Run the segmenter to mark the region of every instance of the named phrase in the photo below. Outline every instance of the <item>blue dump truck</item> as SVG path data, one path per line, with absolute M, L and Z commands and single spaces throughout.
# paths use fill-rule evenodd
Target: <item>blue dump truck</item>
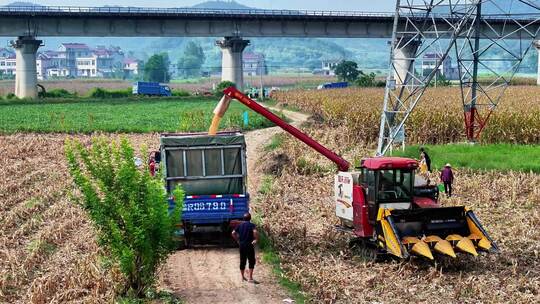
M 166 85 L 161 84 L 156 82 L 133 82 L 132 93 L 135 95 L 158 96 L 172 96 L 171 89 Z
M 243 219 L 243 214 L 249 211 L 249 197 L 246 186 L 247 179 L 246 150 L 244 135 L 239 132 L 221 132 L 214 136 L 210 136 L 205 133 L 177 134 L 162 134 L 160 138 L 160 157 L 162 162 L 161 167 L 164 173 L 167 192 L 171 193 L 177 184 L 181 184 L 185 192 L 182 221 L 179 225 L 178 235 L 181 242 L 181 247 L 190 248 L 194 243 L 201 242 L 206 244 L 219 240 L 221 245 L 231 244 L 230 232 Z M 171 196 L 168 207 L 174 208 L 174 200 Z
M 325 83 L 318 86 L 317 89 L 321 90 L 322 89 L 330 89 L 343 88 L 347 88 L 348 86 L 348 82 L 335 82 L 333 83 Z

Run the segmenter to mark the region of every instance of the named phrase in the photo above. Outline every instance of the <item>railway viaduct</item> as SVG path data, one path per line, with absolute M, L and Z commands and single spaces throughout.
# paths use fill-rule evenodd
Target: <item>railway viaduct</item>
M 37 94 L 36 53 L 42 42 L 38 37 L 57 36 L 131 37 L 224 37 L 215 43 L 222 51 L 222 79 L 235 82 L 240 88 L 243 84 L 242 61 L 242 52 L 250 42 L 242 37 L 302 37 L 325 38 L 391 38 L 393 33 L 394 13 L 371 13 L 347 11 L 267 10 L 223 10 L 180 8 L 165 9 L 157 8 L 113 7 L 64 7 L 28 6 L 26 7 L 0 7 L 0 36 L 14 37 L 12 44 L 16 51 L 16 95 L 21 98 L 35 98 Z M 487 16 L 489 23 L 483 26 L 494 27 L 492 32 L 496 35 L 496 27 L 515 28 L 507 38 L 520 38 L 520 27 L 511 23 L 503 16 Z M 450 31 L 448 17 L 443 15 L 437 17 L 438 31 Z M 401 49 L 402 54 L 396 54 L 396 60 L 409 61 L 416 47 L 412 47 L 410 52 L 405 48 Z M 395 71 L 399 74 L 405 71 Z

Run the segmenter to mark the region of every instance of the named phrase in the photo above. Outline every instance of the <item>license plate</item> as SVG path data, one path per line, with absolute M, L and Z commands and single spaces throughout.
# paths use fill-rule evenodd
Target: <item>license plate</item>
M 184 212 L 197 211 L 227 211 L 229 206 L 229 204 L 225 202 L 192 202 L 194 203 L 189 203 L 185 204 L 183 210 Z

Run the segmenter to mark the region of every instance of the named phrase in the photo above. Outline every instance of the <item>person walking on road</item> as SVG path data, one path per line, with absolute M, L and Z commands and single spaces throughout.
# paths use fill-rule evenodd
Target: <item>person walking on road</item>
M 423 148 L 420 148 L 420 159 L 424 159 L 427 166 L 427 171 L 430 172 L 431 172 L 431 159 L 427 152 L 426 153 L 425 148 L 421 147 Z
M 255 250 L 254 245 L 257 244 L 259 235 L 255 224 L 251 223 L 251 216 L 249 212 L 243 215 L 244 221 L 233 230 L 232 236 L 236 241 L 239 245 L 240 253 L 240 270 L 243 282 L 247 280 L 251 283 L 258 283 L 253 278 L 253 273 L 256 262 L 255 255 Z M 245 269 L 247 260 L 249 263 L 248 275 L 249 279 L 246 279 L 245 274 Z
M 452 195 L 452 186 L 454 179 L 453 170 L 452 172 L 451 166 L 448 162 L 441 172 L 441 180 L 444 184 L 445 194 L 446 192 L 447 197 L 451 197 Z

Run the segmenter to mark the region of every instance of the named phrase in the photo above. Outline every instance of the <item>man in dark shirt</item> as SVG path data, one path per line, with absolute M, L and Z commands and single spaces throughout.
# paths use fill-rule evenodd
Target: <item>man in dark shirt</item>
M 256 263 L 255 256 L 255 251 L 254 246 L 258 240 L 258 232 L 255 225 L 250 222 L 252 216 L 247 212 L 244 216 L 244 221 L 234 229 L 232 233 L 232 237 L 236 240 L 239 245 L 240 253 L 240 270 L 242 278 L 245 282 L 246 279 L 244 274 L 245 272 L 246 261 L 249 261 L 249 271 L 248 269 L 249 282 L 256 283 L 253 279 L 253 271 Z

